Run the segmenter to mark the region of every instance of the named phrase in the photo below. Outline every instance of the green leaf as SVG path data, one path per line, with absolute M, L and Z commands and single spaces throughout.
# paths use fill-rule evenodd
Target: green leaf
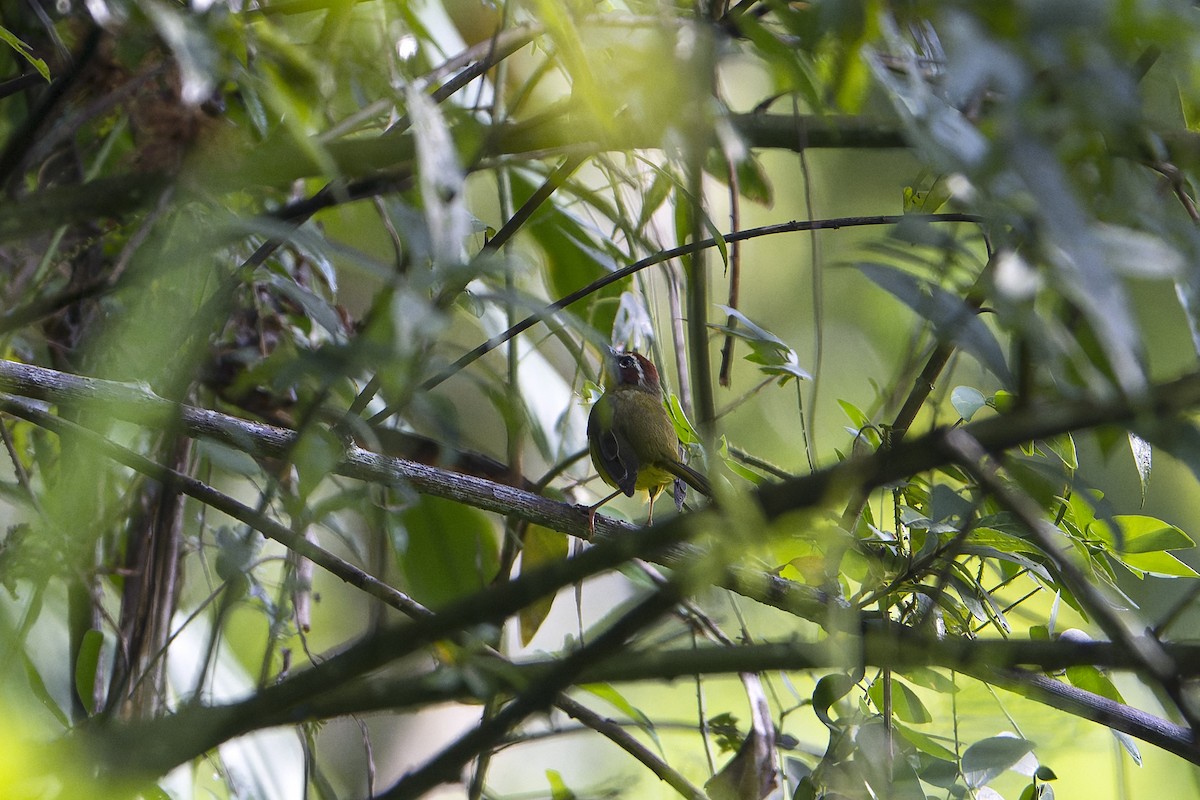
M 1043 551 L 1031 542 L 1021 537 L 991 527 L 978 527 L 971 530 L 967 539 L 968 543 L 992 547 L 1005 552 L 1015 552 L 1039 555 L 1044 555 Z
M 909 682 L 922 687 L 930 689 L 941 694 L 950 694 L 958 692 L 958 687 L 953 681 L 934 669 L 927 667 L 913 667 L 898 672 Z
M 932 716 L 915 692 L 903 683 L 892 678 L 892 714 L 901 721 L 913 724 L 926 724 L 932 721 Z M 868 690 L 868 695 L 878 709 L 882 710 L 884 706 L 884 681 L 881 679 L 874 682 Z
M 345 454 L 345 448 L 342 442 L 330 429 L 310 425 L 300 436 L 292 452 L 292 460 L 298 474 L 298 493 L 301 498 L 309 498 L 316 489 L 333 471 L 342 460 Z
M 895 729 L 906 740 L 920 751 L 937 759 L 957 765 L 958 757 L 955 752 L 937 740 L 944 737 L 935 737 L 913 729 L 901 723 L 893 722 Z
M 913 765 L 907 758 L 888 758 L 888 737 L 885 726 L 879 719 L 873 719 L 860 726 L 854 737 L 857 747 L 853 760 L 868 784 L 873 788 L 875 797 L 886 797 L 890 800 L 927 800 Z
M 1014 736 L 996 736 L 979 741 L 968 747 L 962 756 L 962 769 L 967 785 L 972 788 L 981 787 L 1016 765 L 1034 750 L 1033 742 Z
M 831 706 L 851 691 L 857 682 L 856 678 L 850 675 L 842 673 L 835 673 L 821 677 L 816 684 L 812 698 L 814 714 L 827 726 L 836 729 L 837 725 L 830 715 L 829 710 Z
M 799 49 L 784 41 L 752 14 L 739 14 L 737 18 L 737 26 L 742 35 L 749 40 L 768 67 L 773 83 L 773 94 L 788 95 L 798 94 L 810 108 L 819 108 L 825 105 L 819 82 L 810 65 L 802 57 Z
M 1035 778 L 1040 781 L 1050 781 L 1057 780 L 1057 776 L 1051 768 L 1040 764 L 1034 774 Z
M 532 523 L 525 531 L 521 553 L 521 569 L 523 573 L 541 565 L 565 561 L 568 553 L 568 543 L 566 535 Z M 519 614 L 520 639 L 522 646 L 528 645 L 550 612 L 554 599 L 554 594 L 543 597 L 523 607 Z
M 470 507 L 444 499 L 422 496 L 415 504 L 399 515 L 399 523 L 403 526 L 402 548 L 397 548 L 397 560 L 415 599 L 431 607 L 442 606 L 454 599 L 481 589 L 494 577 L 499 563 L 496 535 L 486 515 Z
M 1071 684 L 1078 688 L 1101 696 L 1119 703 L 1124 704 L 1124 699 L 1109 678 L 1096 667 L 1089 665 L 1079 665 L 1066 668 L 1066 677 Z
M 986 405 L 986 400 L 983 394 L 976 389 L 968 386 L 958 386 L 953 389 L 950 400 L 952 406 L 963 421 L 970 421 L 975 414 Z
M 49 692 L 41 675 L 29 655 L 26 649 L 21 652 L 27 681 L 31 692 L 64 729 L 70 728 L 72 723 Z
M 49 70 L 44 60 L 33 56 L 31 48 L 24 42 L 3 26 L 0 26 L 0 40 L 9 45 L 37 71 L 46 81 L 50 82 L 50 75 Z
M 669 195 L 674 183 L 673 179 L 664 171 L 657 171 L 650 187 L 644 194 L 637 227 L 640 231 L 649 221 L 654 212 L 659 208 Z
M 662 750 L 657 731 L 652 719 L 639 709 L 631 704 L 620 692 L 611 685 L 606 683 L 581 684 L 580 688 L 605 701 L 624 714 L 652 739 L 661 754 Z
M 104 637 L 102 632 L 96 629 L 89 629 L 84 634 L 80 642 L 75 671 L 75 686 L 77 694 L 89 714 L 95 713 L 94 705 L 95 683 Z
M 939 339 L 957 344 L 976 358 L 980 364 L 1006 383 L 1011 383 L 1012 379 L 1001 348 L 993 333 L 982 321 L 975 310 L 954 294 L 888 265 L 862 262 L 855 265 L 867 277 L 930 323 Z
M 1074 470 L 1078 469 L 1078 456 L 1073 438 L 1069 432 L 1060 436 L 1049 439 L 1043 442 L 1063 463 L 1069 469 Z
M 678 439 L 686 446 L 698 445 L 701 441 L 698 433 L 686 415 L 678 395 L 671 393 L 668 398 L 667 409 Z
M 676 181 L 675 190 L 675 219 L 676 237 L 681 244 L 691 239 L 693 231 L 692 216 L 697 205 L 693 200 L 692 196 L 680 182 Z M 701 212 L 701 223 L 714 240 L 721 255 L 722 261 L 727 270 L 729 262 L 728 247 L 723 235 L 708 216 Z M 659 169 L 656 165 L 651 164 L 652 168 Z
M 545 773 L 551 789 L 551 800 L 574 800 L 577 796 L 566 784 L 558 770 L 548 769 Z
M 751 353 L 745 359 L 759 365 L 762 372 L 769 375 L 776 375 L 803 380 L 810 380 L 812 376 L 798 365 L 798 357 L 795 351 L 778 337 L 755 323 L 739 310 L 725 305 L 715 304 L 738 324 L 727 325 L 709 324 L 710 328 L 746 341 L 751 345 Z
M 299 306 L 307 317 L 327 331 L 336 340 L 344 340 L 346 336 L 346 328 L 342 317 L 332 303 L 309 289 L 301 286 L 289 278 L 278 275 L 272 275 L 269 282 L 282 296 Z
M 737 178 L 737 188 L 739 195 L 751 201 L 768 207 L 773 204 L 773 191 L 768 175 L 756 157 L 748 150 L 735 164 L 735 171 Z M 705 172 L 711 175 L 720 183 L 727 186 L 729 182 L 729 172 L 725 154 L 718 148 L 714 148 L 709 151 L 704 167 Z
M 562 207 L 557 194 L 535 210 L 523 230 L 530 235 L 546 255 L 545 277 L 554 296 L 561 297 L 577 290 L 616 270 L 618 265 L 604 247 L 583 224 Z M 598 331 L 606 332 L 612 330 L 622 286 L 610 285 L 590 296 L 586 317 Z M 521 169 L 510 172 L 514 205 L 520 208 L 540 186 L 540 182 L 533 182 Z
M 1178 527 L 1152 517 L 1141 515 L 1117 515 L 1112 518 L 1112 524 L 1105 520 L 1097 519 L 1087 523 L 1085 530 L 1087 535 L 1101 543 L 1107 549 L 1124 554 L 1135 554 L 1192 548 L 1195 544 L 1194 540 Z
M 1175 578 L 1193 578 L 1200 577 L 1200 573 L 1172 554 L 1167 552 L 1152 552 L 1148 553 L 1115 554 L 1111 555 L 1122 564 L 1135 570 L 1160 577 Z
M 838 404 L 855 427 L 860 430 L 871 425 L 871 421 L 869 417 L 856 406 L 844 400 L 838 399 Z

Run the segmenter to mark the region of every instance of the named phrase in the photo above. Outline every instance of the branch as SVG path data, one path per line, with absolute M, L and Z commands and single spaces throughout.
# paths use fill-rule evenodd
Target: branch
M 707 800 L 705 793 L 693 785 L 681 774 L 647 748 L 622 726 L 612 720 L 602 716 L 581 703 L 564 694 L 556 701 L 557 707 L 584 725 L 609 739 L 630 754 L 681 795 L 692 800 Z
M 296 432 L 171 402 L 125 384 L 77 376 L 0 359 L 0 390 L 59 404 L 84 404 L 91 410 L 143 425 L 179 424 L 188 436 L 212 438 L 259 458 L 285 457 L 294 448 Z M 335 472 L 348 477 L 389 486 L 400 486 L 504 515 L 512 515 L 583 539 L 589 536 L 586 510 L 579 506 L 556 502 L 517 488 L 431 466 L 383 456 L 351 444 Z M 1200 404 L 1200 372 L 1155 386 L 1139 399 L 1119 398 L 1034 405 L 961 427 L 988 452 L 1001 452 L 1026 442 L 1105 425 L 1156 420 L 1165 421 Z M 957 461 L 959 453 L 947 443 L 948 430 L 938 429 L 889 450 L 851 459 L 804 476 L 760 486 L 750 493 L 766 521 L 794 511 L 819 507 L 837 493 L 854 488 L 868 490 Z M 833 598 L 822 591 L 768 574 L 734 566 L 724 568 L 718 582 L 748 597 L 815 621 L 822 621 Z M 697 549 L 683 545 L 687 537 L 684 518 L 674 518 L 646 530 L 597 515 L 595 539 L 602 542 L 623 539 L 636 531 L 642 542 L 654 530 L 657 546 L 634 554 L 670 566 L 694 556 Z M 725 525 L 713 508 L 686 515 Z
M 1200 753 L 1189 729 L 1029 670 L 1030 666 L 1054 672 L 1079 663 L 1110 669 L 1137 669 L 1138 657 L 1119 644 L 1109 642 L 936 639 L 893 627 L 887 630 L 867 629 L 860 638 L 844 637 L 818 643 L 787 642 L 730 647 L 709 647 L 623 652 L 621 658 L 589 667 L 576 677 L 575 683 L 669 680 L 689 676 L 774 671 L 845 670 L 864 665 L 897 669 L 935 667 L 950 669 L 1128 734 L 1198 764 Z M 481 677 L 492 676 L 488 688 L 498 694 L 538 683 L 558 662 L 552 659 L 530 661 L 518 666 L 476 657 L 467 671 L 438 670 L 417 676 L 390 677 L 334 683 L 296 706 L 259 704 L 253 699 L 227 706 L 185 708 L 171 718 L 113 726 L 99 742 L 112 747 L 115 768 L 136 770 L 150 753 L 138 752 L 136 761 L 120 757 L 123 742 L 175 742 L 179 763 L 231 737 L 266 727 L 359 714 L 409 710 L 449 702 L 463 702 L 479 696 Z M 1167 644 L 1163 647 L 1181 668 L 1181 677 L 1200 676 L 1200 644 Z M 570 714 L 571 700 L 564 704 L 562 694 L 556 703 Z
M 191 477 L 153 461 L 105 438 L 96 432 L 19 400 L 0 394 L 0 410 L 63 436 L 75 437 L 112 459 L 164 485 L 169 486 L 238 520 L 330 572 L 337 577 L 409 616 L 428 615 L 429 611 L 403 593 L 311 542 L 303 535 Z
M 630 638 L 656 621 L 682 597 L 679 585 L 671 584 L 659 588 L 639 602 L 593 640 L 548 666 L 538 680 L 530 682 L 514 699 L 494 716 L 486 719 L 444 749 L 418 770 L 404 775 L 388 790 L 376 796 L 381 800 L 395 800 L 420 797 L 440 784 L 456 781 L 462 768 L 478 754 L 494 747 L 514 728 L 532 714 L 545 709 L 555 697 L 576 682 L 580 673 L 595 663 L 611 659 Z
M 582 299 L 608 286 L 651 266 L 717 246 L 716 238 L 709 238 L 659 252 L 607 274 L 587 285 L 555 301 L 539 311 L 466 353 L 446 368 L 425 381 L 420 388 L 427 390 L 434 388 L 479 358 L 542 321 Z M 854 227 L 897 224 L 905 220 L 925 219 L 930 222 L 980 222 L 980 217 L 967 214 L 949 213 L 918 217 L 911 215 L 887 215 L 794 221 L 731 232 L 721 237 L 726 243 L 734 243 L 764 236 L 793 232 L 806 232 Z
M 413 173 L 415 151 L 411 135 L 384 135 L 372 139 L 356 138 L 305 146 L 286 136 L 240 151 L 226 147 L 206 158 L 200 158 L 195 171 L 204 176 L 206 189 L 213 194 L 262 187 L 283 188 L 302 178 L 322 176 L 330 163 L 340 180 L 353 181 L 387 173 L 397 180 Z M 159 172 L 101 178 L 78 185 L 49 188 L 23 196 L 21 202 L 0 207 L 0 241 L 24 238 L 69 223 L 114 217 L 141 209 L 154 200 L 171 179 Z M 621 137 L 603 142 L 594 140 L 599 127 L 589 122 L 556 117 L 546 124 L 532 127 L 506 123 L 483 131 L 468 125 L 455 131 L 472 139 L 461 144 L 460 151 L 475 154 L 480 140 L 484 144 L 472 169 L 486 169 L 497 157 L 516 156 L 532 159 L 561 154 L 588 157 L 608 151 L 661 148 L 662 131 L 641 131 L 632 125 L 616 126 Z M 794 117 L 790 115 L 736 115 L 728 119 L 749 146 L 797 150 L 811 148 L 895 148 L 905 146 L 897 126 L 853 117 Z M 314 152 L 322 152 L 328 160 L 317 161 Z
M 187 436 L 213 439 L 257 458 L 280 458 L 294 451 L 297 432 L 240 419 L 214 411 L 173 403 L 136 386 L 68 374 L 30 365 L 0 360 L 0 390 L 65 406 L 86 406 L 93 414 L 106 413 L 114 418 L 153 428 L 175 423 Z M 504 515 L 512 515 L 586 540 L 590 535 L 585 507 L 555 501 L 511 486 L 407 460 L 385 456 L 351 445 L 335 472 L 351 478 L 389 486 L 404 486 L 424 494 L 452 500 Z M 823 619 L 832 599 L 825 592 L 758 571 L 726 565 L 720 583 L 748 597 L 812 620 Z M 698 548 L 683 545 L 684 535 L 682 527 L 670 526 L 660 548 L 640 554 L 666 566 L 676 566 L 701 553 Z M 597 514 L 594 542 L 628 538 L 633 534 L 644 535 L 638 527 Z M 260 527 L 248 518 L 237 517 L 275 539 L 271 526 Z M 326 566 L 318 557 L 313 562 Z

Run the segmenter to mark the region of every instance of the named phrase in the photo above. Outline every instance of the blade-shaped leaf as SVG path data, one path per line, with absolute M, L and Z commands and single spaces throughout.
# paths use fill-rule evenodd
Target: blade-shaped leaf
M 17 53 L 36 69 L 45 80 L 50 81 L 50 75 L 48 67 L 43 59 L 35 57 L 28 45 L 3 26 L 0 26 L 0 40 L 12 47 Z
M 560 533 L 532 523 L 526 531 L 523 540 L 521 563 L 522 572 L 530 571 L 541 565 L 560 562 L 566 559 L 568 552 L 568 544 L 567 537 Z M 520 637 L 522 645 L 528 645 L 548 615 L 553 604 L 554 594 L 549 594 L 523 607 L 519 613 Z
M 972 355 L 986 368 L 1003 381 L 1010 383 L 1012 379 L 1001 348 L 994 335 L 979 318 L 977 313 L 956 295 L 890 266 L 876 263 L 857 263 L 857 268 L 867 277 L 931 323 L 937 336 L 944 341 L 954 342 Z
M 1152 465 L 1152 448 L 1150 444 L 1133 432 L 1128 432 L 1128 439 L 1135 466 L 1138 472 L 1141 489 L 1141 501 L 1144 506 Z
M 1010 735 L 1006 736 L 1001 735 L 981 740 L 969 746 L 963 754 L 962 761 L 963 775 L 969 787 L 976 788 L 983 786 L 1007 770 L 1016 766 L 1033 750 L 1035 744 L 1022 738 Z
M 892 678 L 891 704 L 892 712 L 896 718 L 904 722 L 915 724 L 926 724 L 932 721 L 932 716 L 915 692 L 903 683 Z M 884 707 L 884 684 L 882 679 L 872 684 L 868 691 L 868 695 L 880 710 Z
M 1155 518 L 1143 515 L 1115 515 L 1111 522 L 1097 519 L 1087 524 L 1086 531 L 1088 536 L 1098 540 L 1109 549 L 1125 554 L 1132 554 L 1184 549 L 1194 547 L 1195 541 L 1178 527 Z

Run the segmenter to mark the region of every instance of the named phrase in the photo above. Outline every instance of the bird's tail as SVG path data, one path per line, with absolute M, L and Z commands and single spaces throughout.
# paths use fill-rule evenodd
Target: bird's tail
M 712 498 L 712 488 L 707 478 L 691 467 L 676 460 L 669 463 L 666 468 L 678 478 L 682 480 L 698 492 Z

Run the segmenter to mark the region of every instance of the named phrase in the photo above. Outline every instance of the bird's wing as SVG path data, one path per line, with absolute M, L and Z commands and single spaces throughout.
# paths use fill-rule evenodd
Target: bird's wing
M 594 424 L 594 415 L 589 421 L 588 431 L 593 459 L 606 475 L 610 483 L 618 488 L 628 496 L 634 496 L 639 464 L 632 446 L 612 429 L 600 431 L 600 425 Z

